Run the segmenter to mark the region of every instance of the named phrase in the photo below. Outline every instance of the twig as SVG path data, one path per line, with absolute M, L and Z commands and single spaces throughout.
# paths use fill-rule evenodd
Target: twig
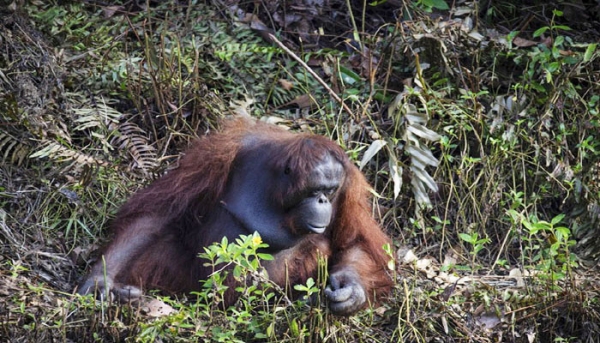
M 328 92 L 343 108 L 349 115 L 353 119 L 358 123 L 358 120 L 352 111 L 334 91 L 328 86 L 326 82 L 322 79 L 313 71 L 311 67 L 307 65 L 304 61 L 288 48 L 272 34 L 268 32 L 268 37 L 277 45 L 288 54 L 295 60 L 325 88 Z

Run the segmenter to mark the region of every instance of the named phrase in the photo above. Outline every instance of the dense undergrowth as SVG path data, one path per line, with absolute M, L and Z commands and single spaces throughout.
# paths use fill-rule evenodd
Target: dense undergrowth
M 393 342 L 471 341 L 480 342 L 591 342 L 600 340 L 597 263 L 600 237 L 596 229 L 599 214 L 600 56 L 596 46 L 599 9 L 593 4 L 566 4 L 562 2 L 458 1 L 448 10 L 443 1 L 377 2 L 333 1 L 304 6 L 304 2 L 222 2 L 202 3 L 178 1 L 116 3 L 17 1 L 0 7 L 0 293 L 0 341 L 23 342 L 80 341 L 124 341 Z M 264 278 L 254 254 L 261 241 L 256 237 L 216 245 L 205 257 L 229 259 L 250 282 L 234 309 L 216 308 L 211 300 L 219 296 L 222 275 L 216 275 L 204 292 L 180 300 L 151 294 L 144 306 L 107 304 L 70 294 L 106 238 L 108 221 L 127 196 L 176 164 L 179 152 L 194 138 L 218 127 L 220 117 L 247 114 L 301 131 L 317 132 L 336 140 L 360 166 L 374 187 L 373 213 L 394 240 L 397 257 L 397 285 L 390 301 L 346 319 L 329 315 L 320 296 L 325 277 L 297 286 L 312 302 L 290 300 Z

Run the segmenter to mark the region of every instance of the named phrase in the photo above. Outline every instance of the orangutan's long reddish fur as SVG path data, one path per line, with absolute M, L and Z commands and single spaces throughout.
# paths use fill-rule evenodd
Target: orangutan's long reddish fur
M 304 151 L 294 151 L 294 143 L 309 137 L 332 150 L 342 162 L 347 175 L 334 204 L 334 220 L 323 235 L 310 235 L 290 250 L 286 250 L 275 255 L 276 261 L 265 264 L 271 279 L 284 287 L 285 283 L 303 283 L 310 277 L 316 277 L 317 267 L 316 257 L 318 252 L 328 257 L 330 273 L 350 266 L 358 272 L 371 302 L 389 292 L 392 282 L 386 268 L 389 258 L 381 247 L 390 241 L 372 217 L 369 203 L 370 187 L 359 170 L 347 157 L 341 148 L 326 138 L 313 135 L 292 133 L 270 125 L 242 120 L 226 122 L 224 132 L 199 139 L 194 143 L 181 160 L 179 166 L 146 188 L 136 193 L 122 208 L 113 223 L 117 241 L 110 246 L 117 246 L 142 239 L 148 247 L 145 253 L 138 256 L 115 278 L 123 283 L 151 288 L 157 285 L 162 289 L 173 292 L 186 292 L 200 289 L 198 280 L 206 278 L 211 271 L 204 266 L 204 261 L 190 258 L 207 246 L 221 239 L 223 232 L 205 232 L 193 218 L 208 218 L 220 205 L 219 201 L 226 190 L 228 176 L 232 162 L 240 149 L 240 143 L 248 133 L 258 133 L 264 137 L 280 142 L 282 155 L 297 155 L 295 168 L 301 168 L 308 160 L 321 158 Z M 188 246 L 176 246 L 171 243 L 176 240 L 189 242 Z M 112 259 L 120 263 L 127 263 L 117 256 Z M 157 257 L 164 264 L 156 266 Z M 147 224 L 139 218 L 147 218 Z M 178 225 L 169 225 L 170 221 Z

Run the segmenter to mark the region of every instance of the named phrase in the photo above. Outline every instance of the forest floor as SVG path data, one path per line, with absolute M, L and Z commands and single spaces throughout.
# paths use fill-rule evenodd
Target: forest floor
M 594 1 L 559 2 L 455 1 L 449 9 L 444 1 L 294 1 L 245 2 L 234 0 L 203 3 L 181 1 L 49 2 L 37 1 L 0 2 L 0 342 L 176 342 L 208 341 L 305 342 L 600 342 L 600 235 L 597 229 L 600 212 L 600 51 L 600 6 Z M 181 151 L 196 137 L 216 129 L 222 117 L 247 114 L 297 131 L 316 132 L 336 140 L 361 167 L 374 189 L 373 213 L 394 241 L 397 258 L 395 291 L 390 301 L 346 319 L 330 315 L 321 303 L 281 302 L 274 306 L 272 299 L 246 299 L 225 311 L 189 298 L 171 298 L 151 293 L 143 306 L 102 302 L 72 294 L 108 237 L 107 226 L 117 209 L 133 192 L 174 166 Z

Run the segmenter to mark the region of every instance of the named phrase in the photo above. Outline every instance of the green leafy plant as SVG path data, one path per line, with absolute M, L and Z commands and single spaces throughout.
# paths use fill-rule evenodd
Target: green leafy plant
M 565 216 L 562 214 L 556 216 L 549 221 L 541 220 L 534 216 L 527 216 L 512 209 L 507 211 L 514 223 L 520 223 L 526 230 L 528 236 L 522 237 L 529 245 L 524 249 L 533 253 L 531 260 L 534 269 L 548 273 L 551 280 L 562 280 L 571 273 L 572 268 L 578 266 L 578 261 L 577 257 L 570 249 L 577 243 L 572 239 L 571 230 L 560 224 Z
M 415 6 L 422 8 L 428 12 L 430 12 L 434 9 L 439 10 L 447 10 L 450 8 L 446 1 L 442 0 L 418 0 L 414 2 Z
M 308 329 L 322 324 L 325 320 L 324 312 L 321 308 L 321 291 L 326 279 L 326 260 L 320 259 L 317 279 L 309 278 L 305 285 L 294 285 L 294 289 L 299 296 L 297 301 L 290 301 L 285 290 L 270 281 L 264 271 L 261 262 L 274 260 L 271 255 L 260 251 L 268 246 L 263 243 L 258 233 L 250 235 L 243 235 L 231 242 L 226 238 L 206 248 L 200 256 L 213 271 L 208 280 L 204 281 L 202 290 L 194 293 L 196 300 L 185 304 L 165 297 L 160 300 L 179 310 L 152 323 L 142 323 L 138 340 L 145 342 L 153 342 L 159 339 L 171 339 L 184 336 L 200 338 L 216 342 L 244 342 L 250 340 L 263 340 L 281 337 L 290 337 L 301 339 L 317 334 Z M 236 293 L 237 301 L 229 307 L 224 307 L 222 300 L 231 291 Z M 237 284 L 234 290 L 230 288 L 232 284 Z
M 474 269 L 476 265 L 475 260 L 477 255 L 490 241 L 489 237 L 480 238 L 478 232 L 472 232 L 471 234 L 463 233 L 459 233 L 459 237 L 464 241 L 468 243 L 473 247 L 470 253 L 472 257 L 472 265 Z
M 562 80 L 563 68 L 567 66 L 573 66 L 584 60 L 590 61 L 596 48 L 597 44 L 590 44 L 584 53 L 573 52 L 569 49 L 575 45 L 570 37 L 560 34 L 563 31 L 571 31 L 570 27 L 563 25 L 559 25 L 555 24 L 556 19 L 564 14 L 558 10 L 553 10 L 550 25 L 544 26 L 540 28 L 533 33 L 533 37 L 541 39 L 547 34 L 551 35 L 541 44 L 532 47 L 526 59 L 523 55 L 516 55 L 516 62 L 526 61 L 527 65 L 523 78 L 524 82 L 515 86 L 527 90 L 533 90 L 537 92 L 548 96 L 552 94 L 553 88 L 561 86 Z M 513 32 L 507 37 L 511 41 L 519 32 Z M 547 99 L 536 99 L 541 103 Z

